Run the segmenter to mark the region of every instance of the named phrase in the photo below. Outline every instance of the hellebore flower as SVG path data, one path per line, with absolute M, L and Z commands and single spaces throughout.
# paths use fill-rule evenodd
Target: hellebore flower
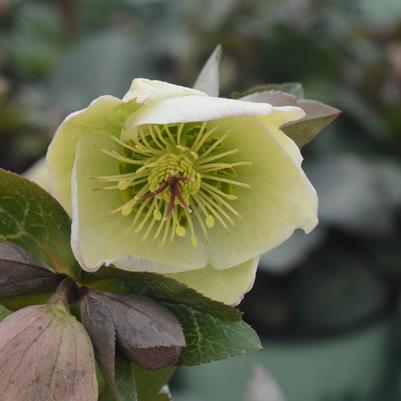
M 48 151 L 47 162 L 55 195 L 72 217 L 72 245 L 75 256 L 86 271 L 94 271 L 104 264 L 112 264 L 120 269 L 168 274 L 212 298 L 234 304 L 252 285 L 259 255 L 277 246 L 289 237 L 297 227 L 310 232 L 317 223 L 317 196 L 301 167 L 302 158 L 298 146 L 278 129 L 283 124 L 302 118 L 305 112 L 294 106 L 274 107 L 266 103 L 256 103 L 208 96 L 203 92 L 158 81 L 135 79 L 123 100 L 110 96 L 102 96 L 91 103 L 87 109 L 69 115 L 58 129 Z
M 49 401 L 58 400 L 81 401 L 96 401 L 98 397 L 98 389 L 93 348 L 88 335 L 82 325 L 61 305 L 42 305 L 26 307 L 10 315 L 0 323 L 0 392 L 2 401 L 29 401 L 36 400 Z

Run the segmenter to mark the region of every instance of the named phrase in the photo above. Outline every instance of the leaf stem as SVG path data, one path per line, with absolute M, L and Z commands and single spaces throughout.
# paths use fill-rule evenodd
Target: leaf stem
M 51 297 L 48 302 L 48 304 L 61 304 L 66 307 L 70 304 L 76 299 L 78 290 L 76 282 L 70 278 L 66 276 L 59 284 L 55 293 Z

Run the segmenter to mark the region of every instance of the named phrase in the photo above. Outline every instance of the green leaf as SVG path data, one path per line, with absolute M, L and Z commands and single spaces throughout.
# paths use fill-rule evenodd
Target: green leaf
M 187 346 L 179 362 L 182 365 L 191 366 L 221 360 L 230 357 L 255 352 L 261 349 L 261 345 L 258 336 L 251 327 L 241 320 L 234 322 L 229 322 L 218 319 L 211 313 L 202 313 L 191 307 L 184 305 L 165 302 L 165 305 L 175 314 L 182 324 L 186 338 Z
M 135 381 L 137 386 L 138 401 L 148 401 L 165 400 L 163 399 L 169 400 L 168 396 L 164 394 L 160 394 L 164 386 L 168 383 L 176 369 L 175 367 L 171 367 L 152 371 L 143 369 L 136 365 L 133 365 Z
M 114 395 L 109 387 L 105 387 L 103 391 L 99 396 L 99 401 L 139 401 L 137 397 L 136 385 L 135 381 L 133 364 L 124 358 L 117 356 L 115 362 L 115 367 L 116 389 Z
M 12 313 L 11 311 L 6 308 L 2 305 L 0 305 L 0 321 L 2 320 L 10 314 Z
M 0 303 L 10 310 L 15 311 L 30 305 L 38 305 L 47 303 L 49 299 L 54 292 L 55 291 L 44 290 L 46 291 L 37 292 L 32 294 L 10 297 L 1 298 Z
M 318 133 L 332 122 L 341 112 L 340 110 L 317 101 L 311 100 L 299 100 L 296 105 L 305 111 L 306 115 L 303 119 L 284 125 L 282 129 L 286 135 L 293 139 L 296 144 L 301 147 L 310 142 Z
M 171 397 L 165 391 L 166 385 L 171 378 L 176 368 L 172 367 L 158 370 L 152 370 L 152 371 L 143 369 L 132 363 L 130 368 L 120 360 L 119 363 L 120 370 L 119 371 L 126 379 L 119 379 L 125 383 L 125 387 L 121 382 L 120 386 L 121 390 L 128 390 L 128 396 L 132 395 L 132 389 L 127 389 L 126 385 L 135 385 L 137 393 L 137 401 L 170 401 Z M 115 401 L 116 399 L 108 387 L 104 388 L 99 397 L 99 401 Z M 129 377 L 130 371 L 133 372 L 133 380 Z M 123 400 L 131 401 L 131 398 L 123 399 Z M 122 362 L 125 365 L 121 365 Z M 124 366 L 124 372 L 122 369 Z
M 117 401 L 137 401 L 137 395 L 132 363 L 124 358 L 116 356 L 115 364 L 116 384 L 119 397 Z
M 193 87 L 208 94 L 209 96 L 213 96 L 217 97 L 219 94 L 220 81 L 219 77 L 220 61 L 221 61 L 222 49 L 221 45 L 218 45 L 210 56 L 207 61 L 203 67 L 196 80 Z
M 70 219 L 64 210 L 52 196 L 34 183 L 22 177 L 4 170 L 0 170 L 0 239 L 15 243 L 31 253 L 42 263 L 50 267 L 56 272 L 66 274 L 78 280 L 80 273 L 80 268 L 73 255 L 70 246 Z
M 142 401 L 171 401 L 172 399 L 171 394 L 170 396 L 169 388 L 167 387 L 165 387 L 160 393 L 153 395 Z
M 173 279 L 158 274 L 141 272 L 130 272 L 108 267 L 103 267 L 95 273 L 88 273 L 83 270 L 81 283 L 89 287 L 103 291 L 117 293 L 130 293 L 148 296 L 160 301 L 177 302 L 188 306 L 197 310 L 201 313 L 211 313 L 219 319 L 231 322 L 237 321 L 241 319 L 242 313 L 236 309 L 219 302 L 211 300 L 183 284 Z
M 187 345 L 178 364 L 187 365 L 194 365 L 227 358 L 231 356 L 239 355 L 257 351 L 262 347 L 256 334 L 248 325 L 241 321 L 241 312 L 229 306 L 209 299 L 180 283 L 174 280 L 160 275 L 149 273 L 126 272 L 110 268 L 104 268 L 95 274 L 84 273 L 83 278 L 91 287 L 107 291 L 145 295 L 160 301 L 175 314 L 183 327 Z
M 243 92 L 234 92 L 232 97 L 238 99 L 252 94 L 262 92 L 277 91 L 286 93 L 294 95 L 297 99 L 303 99 L 304 95 L 303 84 L 294 82 L 288 82 L 290 83 L 273 84 L 259 85 L 251 88 Z

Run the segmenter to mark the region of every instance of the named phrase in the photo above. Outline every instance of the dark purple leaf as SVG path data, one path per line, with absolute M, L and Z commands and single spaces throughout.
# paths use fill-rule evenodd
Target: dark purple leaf
M 115 375 L 115 330 L 112 316 L 108 306 L 95 292 L 87 292 L 83 297 L 81 301 L 81 318 L 82 322 L 89 334 L 95 349 L 96 356 L 104 376 L 115 398 L 119 401 Z
M 57 284 L 60 279 L 55 273 L 41 266 L 34 258 L 34 257 L 22 248 L 12 243 L 4 241 L 0 241 L 0 298 L 29 294 L 49 289 L 56 288 Z
M 107 351 L 107 355 L 99 355 L 100 360 L 109 361 L 101 363 L 110 367 L 110 362 L 115 356 L 115 350 L 110 343 L 111 334 L 115 335 L 118 345 L 126 357 L 146 369 L 159 369 L 174 365 L 178 360 L 186 343 L 180 323 L 170 311 L 160 304 L 147 297 L 134 295 L 119 296 L 107 293 L 88 291 L 82 302 L 82 319 L 90 334 L 97 349 L 101 349 L 103 353 Z M 112 378 L 113 374 L 108 372 L 107 376 Z
M 160 367 L 174 366 L 177 362 L 182 352 L 182 347 L 175 347 L 172 346 L 168 347 L 156 347 L 144 349 L 134 348 L 136 349 L 131 349 L 127 348 L 123 350 L 126 357 L 137 364 L 137 365 L 149 370 L 156 370 L 161 369 Z

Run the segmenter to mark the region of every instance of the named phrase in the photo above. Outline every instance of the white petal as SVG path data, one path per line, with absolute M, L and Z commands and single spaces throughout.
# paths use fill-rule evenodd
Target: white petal
M 297 107 L 274 108 L 270 105 L 265 103 L 260 103 L 246 102 L 238 100 L 222 98 L 202 96 L 182 96 L 164 100 L 150 106 L 142 108 L 137 112 L 129 117 L 124 125 L 124 132 L 122 138 L 125 140 L 133 138 L 137 135 L 137 127 L 144 124 L 166 124 L 187 122 L 215 120 L 228 117 L 237 116 L 268 116 L 276 110 L 277 118 L 285 118 L 285 122 L 304 117 L 303 111 Z
M 23 175 L 32 181 L 39 185 L 44 189 L 50 193 L 51 193 L 51 182 L 49 173 L 47 167 L 46 163 L 46 159 L 43 157 L 36 162 L 26 171 L 25 171 Z
M 128 101 L 133 99 L 138 103 L 148 105 L 167 99 L 171 98 L 191 95 L 200 96 L 206 96 L 205 93 L 198 90 L 176 85 L 161 81 L 138 78 L 133 81 L 129 90 L 124 96 L 123 101 Z

